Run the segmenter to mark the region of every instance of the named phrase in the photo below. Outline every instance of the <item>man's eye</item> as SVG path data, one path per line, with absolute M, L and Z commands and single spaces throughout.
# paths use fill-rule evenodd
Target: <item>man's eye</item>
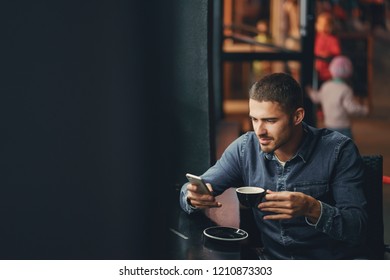
M 266 122 L 270 123 L 274 123 L 277 121 L 274 119 L 267 119 Z

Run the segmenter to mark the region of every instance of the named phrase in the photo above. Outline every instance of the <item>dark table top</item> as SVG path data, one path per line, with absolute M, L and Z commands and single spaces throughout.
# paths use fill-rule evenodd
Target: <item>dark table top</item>
M 204 236 L 203 231 L 209 227 L 218 225 L 210 219 L 202 212 L 200 212 L 189 215 L 177 207 L 173 216 L 169 231 L 170 246 L 169 247 L 169 259 L 186 260 L 192 260 L 213 259 L 220 260 L 247 259 L 247 245 L 245 245 L 245 241 L 224 242 L 212 240 Z

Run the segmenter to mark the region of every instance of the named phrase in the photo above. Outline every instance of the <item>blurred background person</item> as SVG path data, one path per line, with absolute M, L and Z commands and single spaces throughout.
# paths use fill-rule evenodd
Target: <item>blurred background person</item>
M 327 12 L 323 12 L 318 15 L 315 26 L 316 30 L 315 43 L 314 42 L 315 65 L 318 83 L 317 88 L 319 88 L 322 83 L 332 78 L 332 77 L 329 71 L 329 62 L 336 56 L 341 54 L 341 51 L 339 39 L 333 34 L 333 18 L 331 13 Z
M 369 114 L 369 107 L 367 98 L 360 103 L 354 96 L 353 90 L 346 80 L 352 76 L 353 71 L 353 67 L 350 59 L 345 56 L 336 56 L 331 62 L 329 68 L 332 78 L 332 79 L 323 84 L 318 91 L 308 86 L 306 90 L 313 103 L 317 104 L 321 104 L 324 115 L 324 125 L 328 128 L 339 132 L 353 139 L 352 133 L 350 115 L 363 116 Z

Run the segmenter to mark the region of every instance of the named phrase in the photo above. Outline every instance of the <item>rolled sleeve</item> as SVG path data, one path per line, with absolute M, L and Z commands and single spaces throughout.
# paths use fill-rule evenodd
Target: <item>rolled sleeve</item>
M 321 201 L 319 201 L 320 205 L 320 215 L 316 223 L 312 223 L 306 218 L 308 217 L 305 217 L 306 223 L 312 226 L 317 227 L 317 226 L 319 223 L 322 217 L 323 210 L 323 206 Z
M 315 226 L 316 229 L 322 232 L 327 233 L 329 234 L 332 230 L 332 226 L 334 218 L 336 214 L 336 208 L 329 205 L 320 201 L 321 207 L 321 214 L 316 224 L 310 224 L 314 226 Z
M 187 183 L 183 185 L 180 192 L 180 205 L 181 207 L 186 213 L 191 214 L 191 213 L 199 211 L 199 209 L 195 207 L 194 207 L 188 203 L 187 198 L 187 187 L 188 183 Z

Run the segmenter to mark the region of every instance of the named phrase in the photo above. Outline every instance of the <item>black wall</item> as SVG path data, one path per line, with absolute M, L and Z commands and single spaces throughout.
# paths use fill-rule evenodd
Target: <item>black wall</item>
M 0 117 L 1 138 L 0 169 L 0 259 L 146 259 L 165 258 L 164 248 L 172 202 L 177 200 L 172 191 L 175 184 L 183 183 L 187 171 L 198 173 L 208 167 L 210 158 L 209 91 L 207 45 L 208 1 L 64 1 L 15 1 L 1 1 L 0 7 L 1 49 Z
M 180 140 L 175 147 L 179 148 L 181 152 L 177 155 L 180 160 L 180 162 L 175 169 L 176 176 L 181 184 L 185 179 L 184 174 L 188 172 L 196 174 L 202 174 L 210 165 L 212 157 L 215 153 L 214 140 L 213 108 L 211 86 L 211 56 L 210 52 L 211 30 L 211 2 L 206 0 L 196 1 L 184 1 L 176 0 L 174 6 L 175 10 L 174 27 L 172 71 L 173 77 L 173 88 L 174 96 L 172 105 L 169 107 L 174 111 L 175 117 L 175 129 L 179 134 Z

